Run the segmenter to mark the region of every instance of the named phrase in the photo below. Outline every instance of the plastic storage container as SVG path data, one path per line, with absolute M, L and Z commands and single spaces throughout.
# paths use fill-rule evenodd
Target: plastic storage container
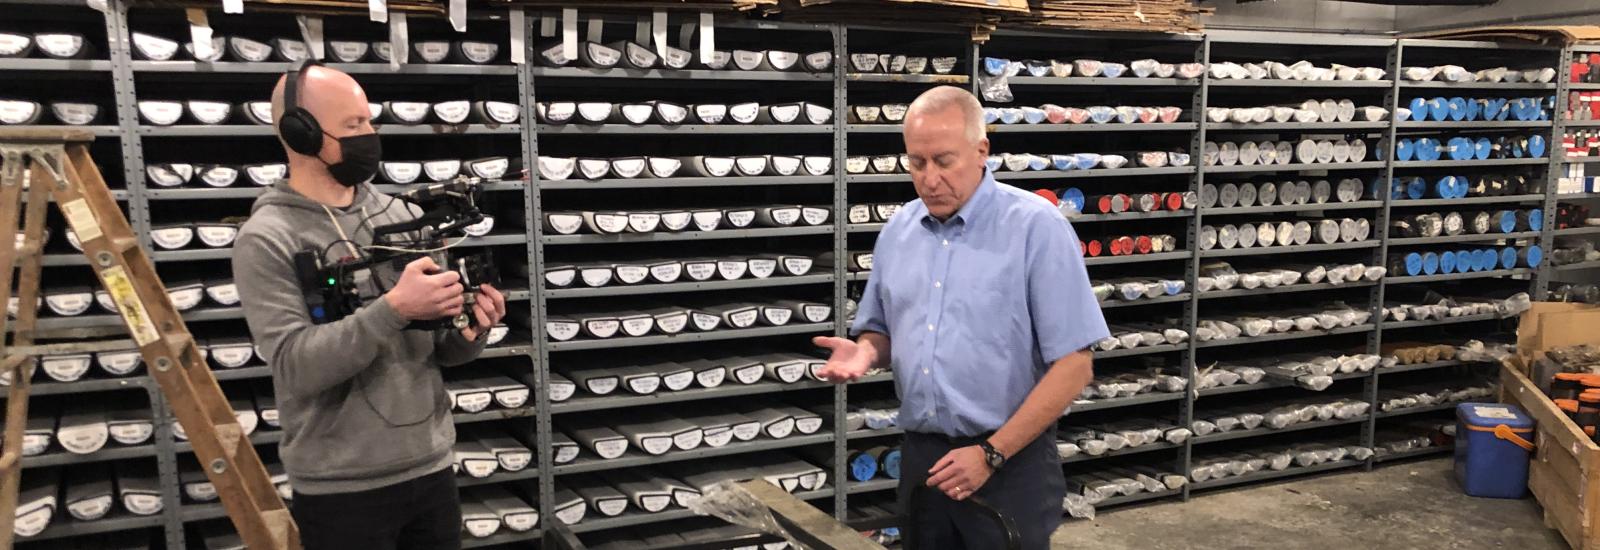
M 1534 421 L 1516 405 L 1489 403 L 1464 403 L 1457 406 L 1457 431 L 1454 464 L 1456 478 L 1466 494 L 1479 497 L 1517 499 L 1523 497 L 1527 491 L 1529 452 L 1532 448 Z

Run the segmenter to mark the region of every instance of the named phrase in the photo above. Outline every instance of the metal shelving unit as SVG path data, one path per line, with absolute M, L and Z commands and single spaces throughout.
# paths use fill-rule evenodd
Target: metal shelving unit
M 611 144 L 635 140 L 723 140 L 741 137 L 815 139 L 834 155 L 834 173 L 823 176 L 572 180 L 491 182 L 489 190 L 521 193 L 523 224 L 499 224 L 501 232 L 463 245 L 504 247 L 526 253 L 530 273 L 540 273 L 551 255 L 693 241 L 696 246 L 764 247 L 775 239 L 828 239 L 838 258 L 883 228 L 883 223 L 848 224 L 842 214 L 855 197 L 898 190 L 908 199 L 910 174 L 844 174 L 846 154 L 896 152 L 900 124 L 852 124 L 845 118 L 853 98 L 908 100 L 932 84 L 976 85 L 977 60 L 988 52 L 1026 46 L 1041 54 L 1058 50 L 1062 41 L 1133 41 L 1173 62 L 1239 59 L 1218 50 L 1252 44 L 1325 49 L 1395 71 L 1412 52 L 1447 47 L 1467 55 L 1493 50 L 1482 44 L 1385 38 L 1224 31 L 1192 36 L 997 31 L 989 44 L 972 46 L 965 35 L 819 24 L 720 21 L 719 28 L 770 33 L 777 45 L 786 34 L 811 33 L 842 61 L 851 51 L 877 51 L 882 33 L 922 35 L 903 47 L 961 57 L 956 75 L 851 74 L 841 61 L 829 72 L 590 69 L 525 65 L 333 64 L 334 68 L 387 83 L 516 80 L 523 124 L 381 125 L 380 134 L 415 139 L 518 140 L 522 165 L 568 140 L 604 134 Z M 640 356 L 661 345 L 675 352 L 728 342 L 846 333 L 846 320 L 700 333 L 597 340 L 547 341 L 539 329 L 550 312 L 588 301 L 664 294 L 717 293 L 774 294 L 829 287 L 836 313 L 871 273 L 851 273 L 838 263 L 804 276 L 672 284 L 555 289 L 524 281 L 507 290 L 516 307 L 528 307 L 529 323 L 483 357 L 511 365 L 537 389 L 527 407 L 453 415 L 456 423 L 515 423 L 539 458 L 528 469 L 478 479 L 460 478 L 461 486 L 508 483 L 537 489 L 539 510 L 549 510 L 557 479 L 568 474 L 831 445 L 840 452 L 855 438 L 899 436 L 900 429 L 848 431 L 838 424 L 816 433 L 650 457 L 636 451 L 616 460 L 585 459 L 552 467 L 552 439 L 566 415 L 616 409 L 638 410 L 727 398 L 775 399 L 803 394 L 832 403 L 838 417 L 861 396 L 884 395 L 892 372 L 837 387 L 813 381 L 720 386 L 646 395 L 580 395 L 555 403 L 543 388 L 563 354 L 615 349 Z M 1546 131 L 1555 145 L 1565 128 L 1600 124 L 1568 121 L 1215 124 L 1196 116 L 1228 94 L 1285 94 L 1303 98 L 1364 94 L 1392 111 L 1406 92 L 1555 93 L 1564 104 L 1568 90 L 1598 88 L 1594 85 L 1569 85 L 1563 68 L 1555 84 L 1456 84 L 1395 81 L 1320 81 L 1117 78 L 1013 77 L 1010 82 L 1023 105 L 1054 93 L 1163 94 L 1187 113 L 1174 123 L 991 125 L 993 140 L 1112 140 L 1137 135 L 1182 139 L 1193 166 L 995 173 L 997 179 L 1020 186 L 1148 184 L 1169 191 L 1197 191 L 1205 181 L 1302 172 L 1392 177 L 1397 169 L 1532 170 L 1544 165 L 1552 192 L 1555 168 L 1564 162 L 1600 162 L 1596 159 L 1531 158 L 1470 161 L 1204 166 L 1199 153 L 1210 132 L 1295 134 L 1320 132 L 1395 135 L 1398 130 Z M 1164 270 L 1194 286 L 1201 262 L 1214 259 L 1274 258 L 1282 254 L 1330 253 L 1380 266 L 1391 247 L 1536 238 L 1547 250 L 1554 236 L 1600 234 L 1595 228 L 1416 239 L 1386 237 L 1391 208 L 1541 204 L 1552 228 L 1555 200 L 1594 198 L 1594 194 L 1549 194 L 1263 206 L 1080 216 L 1072 221 L 1080 233 L 1128 231 L 1126 221 L 1172 225 L 1180 251 L 1087 258 L 1090 274 Z M 148 233 L 152 206 L 172 201 L 253 199 L 261 188 L 153 188 L 145 184 L 145 153 L 198 137 L 266 145 L 272 134 L 269 126 L 147 126 L 138 119 L 135 88 L 214 74 L 278 74 L 287 64 L 132 60 L 126 1 L 110 0 L 105 15 L 82 6 L 86 16 L 103 19 L 110 47 L 104 60 L 0 59 L 0 72 L 83 72 L 110 78 L 112 122 L 86 129 L 116 142 L 118 172 L 126 187 L 117 191 L 137 231 Z M 612 235 L 549 235 L 539 222 L 549 205 L 627 190 L 671 190 L 683 194 L 827 192 L 835 214 L 824 226 Z M 692 81 L 704 97 L 732 96 L 768 83 L 817 92 L 808 99 L 833 106 L 835 120 L 825 125 L 548 125 L 531 123 L 534 101 L 566 86 L 611 86 L 642 94 Z M 162 528 L 168 548 L 190 548 L 184 523 L 222 517 L 220 506 L 181 505 L 176 458 L 187 447 L 171 439 L 172 420 L 149 377 L 36 384 L 36 396 L 138 390 L 149 396 L 157 429 L 151 444 L 81 456 L 56 454 L 27 459 L 29 469 L 154 456 L 160 470 L 165 511 L 150 517 L 119 516 L 96 522 L 62 522 L 31 541 L 133 529 Z M 1102 304 L 1109 315 L 1176 317 L 1191 334 L 1197 321 L 1252 296 L 1360 290 L 1376 313 L 1389 286 L 1443 283 L 1466 279 L 1502 279 L 1540 293 L 1552 274 L 1600 267 L 1599 261 L 1564 266 L 1414 277 L 1392 275 L 1380 282 L 1302 285 L 1196 293 Z M 1366 242 L 1198 251 L 1194 235 L 1210 216 L 1319 212 L 1371 219 L 1376 235 Z M 1265 354 L 1269 347 L 1245 345 L 1307 339 L 1295 347 L 1313 349 L 1322 337 L 1362 334 L 1376 353 L 1386 332 L 1500 320 L 1493 315 L 1396 322 L 1375 315 L 1370 325 L 1115 350 L 1096 354 L 1105 366 L 1157 357 L 1180 369 L 1193 386 L 1195 364 L 1219 348 Z M 1078 469 L 1100 460 L 1170 460 L 1174 471 L 1187 471 L 1196 445 L 1361 423 L 1363 441 L 1370 444 L 1379 419 L 1443 409 L 1418 408 L 1275 430 L 1255 430 L 1192 438 L 1183 445 L 1153 445 L 1069 462 Z M 1161 409 L 1188 423 L 1199 399 L 1269 390 L 1293 391 L 1281 383 L 1262 384 L 1079 402 L 1070 413 Z M 1440 451 L 1428 450 L 1194 483 L 1181 490 L 1141 494 L 1103 502 L 1102 507 L 1153 499 L 1186 498 L 1194 491 L 1362 466 Z M 847 481 L 844 464 L 831 464 L 835 486 L 798 494 L 843 517 L 853 495 L 893 489 L 895 480 Z M 584 534 L 689 517 L 683 510 L 590 519 L 571 529 Z M 153 254 L 165 266 L 222 265 L 230 249 L 187 249 Z M 1383 377 L 1461 365 L 1444 361 L 1339 378 L 1363 378 L 1363 395 L 1374 402 Z M 108 315 L 41 318 L 40 329 L 117 326 L 121 321 Z M 184 314 L 191 327 L 243 319 L 240 309 L 207 306 Z M 225 385 L 268 378 L 267 366 L 215 371 Z M 538 540 L 542 530 L 463 540 L 472 547 Z M 61 254 L 46 260 L 51 269 L 86 264 L 80 256 Z M 538 42 L 537 29 L 530 23 L 518 31 L 526 44 Z M 1522 53 L 1565 58 L 1567 51 L 1535 48 Z M 282 432 L 260 432 L 253 442 L 270 446 Z M 877 143 L 882 150 L 852 149 Z

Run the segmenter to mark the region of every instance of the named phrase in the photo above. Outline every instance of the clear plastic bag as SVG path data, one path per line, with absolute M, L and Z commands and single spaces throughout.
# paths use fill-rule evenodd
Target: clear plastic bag
M 1009 78 L 1018 74 L 1024 68 L 1021 62 L 1012 61 L 1007 63 L 1000 75 L 990 75 L 987 71 L 978 75 L 981 98 L 986 102 L 1001 103 L 1009 103 L 1014 101 L 1014 96 L 1009 86 Z
M 688 508 L 697 514 L 716 517 L 733 524 L 757 530 L 763 533 L 780 536 L 797 548 L 802 548 L 801 544 L 782 527 L 772 515 L 769 508 L 733 481 L 721 481 L 703 490 L 700 496 L 688 502 Z

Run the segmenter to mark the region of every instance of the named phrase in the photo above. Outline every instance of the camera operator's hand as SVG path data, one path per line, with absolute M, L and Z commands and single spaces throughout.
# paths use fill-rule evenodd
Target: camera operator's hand
M 459 283 L 460 275 L 456 272 L 442 270 L 430 257 L 424 257 L 408 263 L 395 286 L 384 295 L 384 299 L 404 318 L 410 320 L 429 320 L 457 316 L 463 311 L 463 286 Z
M 469 326 L 460 330 L 463 336 L 467 341 L 476 341 L 479 336 L 485 333 L 505 316 L 506 311 L 505 298 L 502 293 L 489 284 L 480 284 L 479 293 L 472 312 L 473 323 Z

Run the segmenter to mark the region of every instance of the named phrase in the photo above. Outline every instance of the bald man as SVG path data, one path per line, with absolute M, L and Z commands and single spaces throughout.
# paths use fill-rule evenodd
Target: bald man
M 901 403 L 898 423 L 906 432 L 901 456 L 900 509 L 916 509 L 918 523 L 906 526 L 922 549 L 997 548 L 1003 539 L 997 523 L 963 500 L 976 496 L 1012 519 L 1026 549 L 1045 549 L 1062 516 L 1065 482 L 1054 444 L 1056 423 L 1092 378 L 1090 344 L 1110 335 L 1089 284 L 1074 230 L 1058 211 L 1039 196 L 995 181 L 984 165 L 989 152 L 979 100 L 965 90 L 944 85 L 925 92 L 912 103 L 905 118 L 904 140 L 917 198 L 903 206 L 880 232 L 874 252 L 874 265 L 851 331 L 856 340 L 821 336 L 814 342 L 833 351 L 820 375 L 836 383 L 857 380 L 873 366 L 892 366 Z
M 234 247 L 233 270 L 252 337 L 270 367 L 283 436 L 278 452 L 295 492 L 291 509 L 306 549 L 459 549 L 460 507 L 451 465 L 455 432 L 440 368 L 472 361 L 482 351 L 488 330 L 505 315 L 503 295 L 486 284 L 471 312 L 474 321 L 465 329 L 430 332 L 404 329 L 410 321 L 451 317 L 463 312 L 462 287 L 455 272 L 440 270 L 431 258 L 416 259 L 399 272 L 385 264 L 355 276 L 366 305 L 340 320 L 314 325 L 295 271 L 294 254 L 313 249 L 330 262 L 366 256 L 375 227 L 413 220 L 420 212 L 378 191 L 370 183 L 382 154 L 363 90 L 348 74 L 314 65 L 296 69 L 279 81 L 272 94 L 273 116 L 290 165 L 288 180 L 268 188 L 255 203 Z M 285 121 L 296 108 L 303 108 L 315 125 Z M 286 98 L 286 79 L 296 79 L 294 96 Z

